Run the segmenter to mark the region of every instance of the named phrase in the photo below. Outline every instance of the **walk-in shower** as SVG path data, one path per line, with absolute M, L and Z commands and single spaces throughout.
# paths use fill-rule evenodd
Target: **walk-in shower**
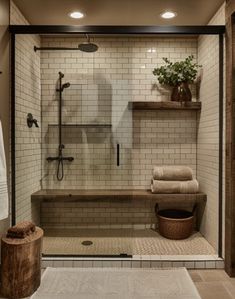
M 62 84 L 62 78 L 64 78 L 64 74 L 61 72 L 59 72 L 59 88 L 56 89 L 57 92 L 59 92 L 59 116 L 58 114 L 59 120 L 58 124 L 59 130 L 59 141 L 58 152 L 58 156 L 54 157 L 48 157 L 47 160 L 49 162 L 54 161 L 58 161 L 57 168 L 57 180 L 59 181 L 63 180 L 64 174 L 64 163 L 62 162 L 67 161 L 71 162 L 75 159 L 72 156 L 66 157 L 63 156 L 63 150 L 65 147 L 63 143 L 62 142 L 62 94 L 65 88 L 69 88 L 70 87 L 70 83 L 69 82 Z
M 68 33 L 55 34 L 60 27 L 49 27 L 49 34 L 41 33 L 40 40 L 37 35 L 17 34 L 16 39 L 15 100 L 15 156 L 15 212 L 16 221 L 32 220 L 42 227 L 45 233 L 43 248 L 43 255 L 69 257 L 94 256 L 123 258 L 141 256 L 155 258 L 161 255 L 161 264 L 165 256 L 174 255 L 211 256 L 215 257 L 218 251 L 217 245 L 221 238 L 218 232 L 219 222 L 218 214 L 219 190 L 218 169 L 222 167 L 218 160 L 219 140 L 219 87 L 222 81 L 215 74 L 222 73 L 222 67 L 218 62 L 218 41 L 212 33 L 221 34 L 218 28 L 204 27 L 199 30 L 190 28 L 172 28 L 167 36 L 158 27 L 81 27 L 77 33 L 71 26 Z M 155 88 L 155 80 L 152 74 L 153 68 L 162 65 L 162 57 L 168 57 L 178 62 L 190 54 L 194 55 L 197 62 L 203 66 L 203 77 L 201 81 L 200 98 L 196 98 L 196 88 L 193 88 L 193 101 L 184 106 L 169 100 L 170 91 Z M 152 194 L 149 189 L 154 165 L 185 165 L 193 169 L 194 173 L 200 184 L 200 194 Z M 195 231 L 191 238 L 184 241 L 174 241 L 162 238 L 157 231 L 157 220 L 154 210 L 157 201 L 161 209 L 180 207 L 191 210 L 195 201 L 199 207 L 195 216 L 200 232 Z M 39 128 L 28 128 L 25 120 L 27 113 L 26 105 L 40 124 Z M 99 45 L 98 52 L 88 52 L 96 47 L 82 48 L 85 41 Z M 26 78 L 29 85 L 22 84 L 21 78 Z M 45 51 L 33 51 L 33 45 Z M 84 33 L 90 34 L 91 41 L 86 39 Z M 28 26 L 23 30 L 37 30 Z M 207 53 L 214 53 L 208 59 Z

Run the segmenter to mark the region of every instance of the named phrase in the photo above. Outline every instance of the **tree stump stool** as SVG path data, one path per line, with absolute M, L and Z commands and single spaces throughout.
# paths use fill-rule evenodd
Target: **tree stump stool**
M 32 232 L 24 238 L 10 238 L 6 236 L 2 237 L 1 242 L 1 292 L 4 297 L 11 298 L 20 298 L 27 297 L 33 294 L 40 285 L 41 277 L 41 259 L 42 243 L 43 231 L 40 227 L 36 227 L 34 232 Z

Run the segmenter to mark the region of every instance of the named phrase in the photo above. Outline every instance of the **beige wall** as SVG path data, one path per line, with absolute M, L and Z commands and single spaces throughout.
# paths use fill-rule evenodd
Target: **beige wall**
M 197 154 L 197 174 L 201 190 L 207 194 L 207 202 L 201 228 L 202 232 L 209 242 L 216 248 L 218 248 L 218 189 L 219 183 L 218 179 L 219 169 L 219 36 L 200 36 L 198 43 L 198 62 L 203 65 L 202 81 L 200 91 L 200 99 L 202 103 L 202 109 L 201 114 L 198 120 L 198 131 Z M 210 22 L 209 25 L 225 25 L 225 5 L 223 5 Z
M 15 4 L 14 1 L 11 0 L 10 3 L 10 24 L 13 25 L 29 25 L 29 22 L 27 20 Z
M 9 170 L 10 158 L 9 152 L 10 144 L 10 97 L 9 88 L 10 90 L 9 81 L 10 83 L 9 76 L 9 35 L 8 31 L 9 19 L 9 1 L 5 0 L 0 0 L 0 71 L 2 71 L 2 74 L 0 74 L 0 87 L 1 91 L 0 100 L 0 118 L 2 122 L 3 129 L 4 141 L 6 156 L 8 169 Z M 0 221 L 0 234 L 5 231 L 9 223 L 9 219 L 5 219 L 7 220 Z M 10 174 L 8 170 L 8 175 Z

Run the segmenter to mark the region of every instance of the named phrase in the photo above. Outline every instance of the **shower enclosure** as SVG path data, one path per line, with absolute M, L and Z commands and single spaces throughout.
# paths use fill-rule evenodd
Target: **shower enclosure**
M 222 255 L 222 208 L 223 112 L 223 26 L 173 27 L 102 27 L 12 26 L 12 78 L 13 82 L 12 105 L 12 126 L 16 129 L 12 131 L 13 199 L 12 211 L 13 221 L 32 220 L 45 229 L 43 254 L 47 256 L 94 256 L 127 258 L 142 255 Z M 193 54 L 196 61 L 204 66 L 201 85 L 192 86 L 193 102 L 185 106 L 178 103 L 169 103 L 170 91 L 157 85 L 151 70 L 162 64 L 162 57 L 167 57 L 174 61 L 181 60 Z M 198 203 L 196 231 L 188 242 L 175 243 L 159 236 L 154 208 L 157 202 L 162 207 L 170 206 L 191 208 Z M 186 165 L 191 167 L 200 184 L 200 193 L 184 195 L 151 194 L 149 190 L 153 165 Z M 39 128 L 33 127 L 25 130 L 24 118 L 30 112 L 38 121 Z M 21 79 L 23 53 L 27 53 L 28 67 L 25 71 L 28 86 Z M 27 166 L 32 166 L 27 176 L 22 175 Z M 90 34 L 84 44 L 84 33 Z

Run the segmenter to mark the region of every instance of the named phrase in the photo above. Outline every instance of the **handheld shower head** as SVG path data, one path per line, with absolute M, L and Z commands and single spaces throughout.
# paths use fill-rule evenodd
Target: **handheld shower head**
M 61 88 L 62 91 L 66 88 L 70 87 L 70 83 L 68 82 L 66 83 L 64 83 Z

